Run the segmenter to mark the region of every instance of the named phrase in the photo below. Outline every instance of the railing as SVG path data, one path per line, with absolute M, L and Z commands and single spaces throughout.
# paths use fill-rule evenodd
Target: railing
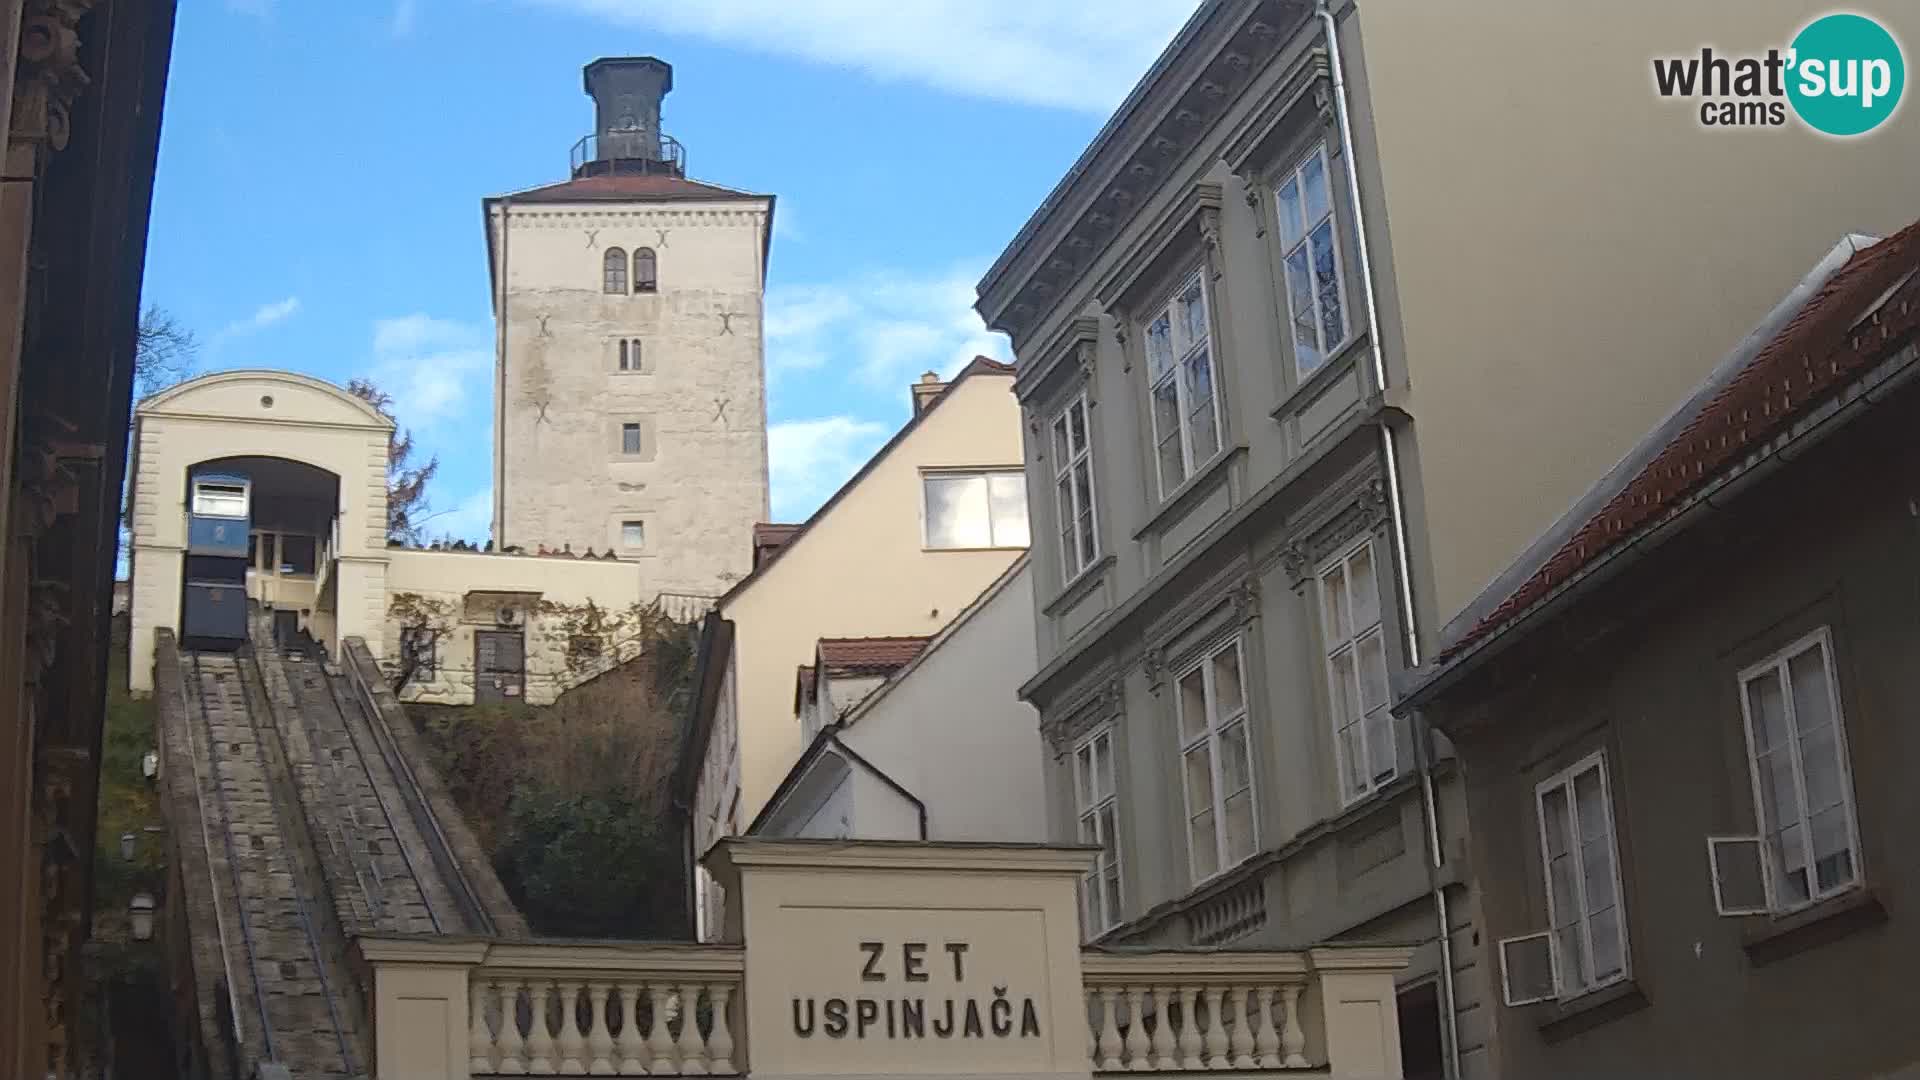
M 638 173 L 657 172 L 684 175 L 685 153 L 681 144 L 671 137 L 645 128 L 611 129 L 604 133 L 589 134 L 576 142 L 570 153 L 571 176 L 615 173 Z
M 1300 1003 L 1312 977 L 1307 954 L 1298 952 L 1227 953 L 1219 952 L 1086 952 L 1082 960 L 1089 1021 L 1088 1050 L 1094 1072 L 1310 1069 L 1307 1032 Z
M 741 951 L 709 946 L 555 945 L 496 945 L 469 977 L 469 1073 L 474 1076 L 515 1075 L 736 1075 L 744 1070 L 736 1055 L 743 963 Z

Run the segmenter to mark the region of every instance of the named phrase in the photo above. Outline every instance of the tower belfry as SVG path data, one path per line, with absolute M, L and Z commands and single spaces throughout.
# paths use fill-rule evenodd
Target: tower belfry
M 584 67 L 583 84 L 594 105 L 594 130 L 574 144 L 566 180 L 484 200 L 497 325 L 494 539 L 502 546 L 640 560 L 649 572 L 640 602 L 660 591 L 716 595 L 751 569 L 751 528 L 769 514 L 762 316 L 773 197 L 688 179 L 682 145 L 662 130 L 661 104 L 673 87 L 673 68 L 656 57 L 598 58 Z
M 572 169 L 575 177 L 619 172 L 684 174 L 684 153 L 679 143 L 661 131 L 661 104 L 673 87 L 672 66 L 654 57 L 601 58 L 586 66 L 584 73 L 585 92 L 595 101 L 596 130 L 577 145 Z

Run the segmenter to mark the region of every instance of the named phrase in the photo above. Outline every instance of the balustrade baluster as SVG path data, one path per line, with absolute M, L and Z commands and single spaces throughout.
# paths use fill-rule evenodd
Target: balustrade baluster
M 1175 991 L 1170 987 L 1154 986 L 1151 991 L 1156 1020 L 1151 1043 L 1154 1067 L 1162 1071 L 1179 1068 L 1172 1026 L 1172 1005 Z
M 680 1011 L 680 1029 L 678 1044 L 682 1075 L 705 1075 L 707 1071 L 704 1041 L 699 1029 L 697 1005 L 701 987 L 699 983 L 682 983 L 678 988 Z
M 1222 988 L 1216 986 L 1207 988 L 1205 993 L 1207 1005 L 1207 1027 L 1205 1037 L 1207 1058 L 1206 1067 L 1213 1070 L 1222 1070 L 1231 1067 L 1227 1056 L 1228 1044 L 1222 1007 Z
M 1201 1056 L 1202 1043 L 1199 1029 L 1198 1002 L 1199 991 L 1196 987 L 1188 986 L 1180 989 L 1182 1005 L 1182 1016 L 1179 1043 L 1182 1055 L 1181 1068 L 1185 1070 L 1197 1070 L 1203 1067 Z
M 584 1034 L 579 1025 L 578 1011 L 580 984 L 571 980 L 560 984 L 561 1005 L 559 1035 L 557 1045 L 559 1060 L 558 1073 L 562 1075 L 585 1075 L 586 1071 L 584 1062 L 585 1042 Z
M 647 1071 L 647 1065 L 644 1057 L 646 1045 L 640 1031 L 640 1008 L 641 984 L 636 981 L 622 981 L 619 985 L 620 1004 L 622 1019 L 622 1028 L 618 1041 L 619 1056 L 618 1071 L 620 1075 L 644 1075 Z
M 532 1012 L 530 1029 L 527 1042 L 528 1060 L 528 1073 L 535 1075 L 555 1075 L 556 1071 L 554 1059 L 555 1045 L 549 1027 L 549 1009 L 554 986 L 548 980 L 540 980 L 531 987 Z
M 674 1044 L 668 1030 L 666 1016 L 669 991 L 661 984 L 649 983 L 647 988 L 652 1012 L 650 1032 L 647 1041 L 650 1057 L 648 1072 L 653 1075 L 671 1075 L 678 1071 L 674 1055 Z
M 711 1056 L 710 1072 L 715 1075 L 732 1075 L 739 1072 L 732 1060 L 734 1044 L 728 1021 L 727 1008 L 731 992 L 730 984 L 720 983 L 710 987 L 711 1006 L 713 1019 L 712 1030 L 708 1040 Z
M 1255 1022 L 1255 1052 L 1257 1066 L 1263 1069 L 1279 1068 L 1280 1060 L 1278 1055 L 1279 1039 L 1274 1027 L 1272 1016 L 1274 989 L 1266 984 L 1258 988 Z
M 493 1047 L 493 1038 L 487 1022 L 486 1013 L 488 998 L 488 986 L 483 976 L 476 974 L 470 980 L 470 1025 L 469 1048 L 470 1059 L 468 1068 L 469 1074 L 486 1075 L 494 1072 Z
M 526 986 L 524 980 L 510 979 L 501 985 L 501 1018 L 497 1041 L 499 1052 L 498 1073 L 505 1075 L 523 1075 L 527 1073 L 526 1042 L 519 1025 L 519 1013 L 520 996 Z
M 1098 990 L 1088 989 L 1084 991 L 1087 1008 L 1087 1044 L 1086 1056 L 1091 1066 L 1098 1066 L 1098 1028 L 1100 1022 L 1096 1014 L 1099 1010 Z
M 596 981 L 588 985 L 588 994 L 590 1006 L 590 1032 L 588 1038 L 588 1051 L 590 1059 L 587 1070 L 590 1075 L 615 1075 L 615 1069 L 611 1059 L 613 1044 L 607 1007 L 611 984 L 603 981 Z
M 1254 1064 L 1252 1055 L 1254 1044 L 1249 1006 L 1251 1002 L 1250 988 L 1241 985 L 1229 988 L 1227 992 L 1231 1004 L 1228 1014 L 1232 1021 L 1230 1036 L 1230 1051 L 1232 1064 L 1235 1069 L 1251 1069 Z
M 1114 1071 L 1120 1068 L 1121 1043 L 1117 1028 L 1116 1005 L 1117 993 L 1114 988 L 1106 987 L 1100 990 L 1102 1020 L 1098 1046 L 1098 1061 L 1097 1068 L 1103 1071 Z
M 1126 1068 L 1131 1071 L 1144 1071 L 1151 1068 L 1148 1053 L 1149 1044 L 1145 1026 L 1145 1015 L 1142 1006 L 1143 988 L 1136 985 L 1125 988 L 1128 1007 L 1128 1030 L 1124 1041 L 1125 1062 Z
M 1299 1011 L 1300 986 L 1289 984 L 1283 988 L 1285 1016 L 1281 1042 L 1283 1056 L 1282 1065 L 1288 1068 L 1304 1068 L 1309 1064 L 1304 1055 L 1306 1037 L 1300 1022 Z

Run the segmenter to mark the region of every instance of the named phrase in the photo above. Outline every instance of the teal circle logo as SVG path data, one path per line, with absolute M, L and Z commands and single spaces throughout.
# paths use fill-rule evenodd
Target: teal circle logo
M 1823 16 L 1804 27 L 1792 41 L 1787 95 L 1797 115 L 1813 129 L 1829 135 L 1845 137 L 1863 134 L 1875 129 L 1894 113 L 1903 95 L 1905 79 L 1904 59 L 1897 41 L 1886 29 L 1872 19 L 1857 14 L 1842 13 Z

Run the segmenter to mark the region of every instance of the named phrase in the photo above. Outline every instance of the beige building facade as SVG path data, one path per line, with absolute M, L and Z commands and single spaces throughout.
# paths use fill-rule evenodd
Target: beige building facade
M 493 536 L 503 547 L 618 553 L 642 566 L 646 597 L 662 591 L 716 595 L 750 570 L 749 529 L 769 516 L 762 303 L 774 199 L 687 179 L 683 149 L 659 130 L 660 101 L 672 84 L 670 67 L 650 57 L 598 60 L 586 69 L 586 84 L 598 107 L 598 130 L 575 148 L 570 180 L 484 200 L 497 338 Z
M 712 675 L 714 687 L 697 701 L 686 746 L 693 856 L 701 855 L 723 836 L 743 834 L 807 746 L 795 707 L 795 673 L 813 660 L 822 637 L 927 636 L 939 631 L 1008 569 L 1027 545 L 1025 498 L 1020 491 L 1022 443 L 1010 368 L 978 358 L 935 394 L 916 394 L 916 414 L 860 471 L 747 577 L 720 599 L 711 619 L 727 625 L 726 634 L 708 633 L 699 661 Z M 709 893 L 702 909 L 716 914 L 719 896 Z
M 883 675 L 857 652 L 836 670 L 827 640 L 820 643 L 819 659 L 800 676 L 820 714 L 799 719 L 809 743 L 746 832 L 753 836 L 1040 843 L 1049 836 L 1037 711 L 1017 697 L 1018 685 L 1034 667 L 1031 572 L 1022 558 L 937 634 L 897 653 L 902 662 Z
M 1336 937 L 1418 941 L 1399 998 L 1408 1075 L 1480 1076 L 1492 1071 L 1487 980 L 1465 854 L 1466 812 L 1450 747 L 1389 710 L 1392 685 L 1488 580 L 1633 444 L 1817 259 L 1850 232 L 1889 232 L 1914 214 L 1920 119 L 1909 107 L 1868 138 L 1831 140 L 1801 127 L 1724 131 L 1701 125 L 1699 103 L 1661 99 L 1654 86 L 1654 58 L 1783 48 L 1809 16 L 1803 5 L 1633 5 L 1573 13 L 1557 5 L 1506 3 L 1440 10 L 1416 3 L 1213 0 L 1199 10 L 981 282 L 979 311 L 1014 340 L 1029 442 L 1039 672 L 1025 687 L 1055 756 L 1048 778 L 1059 838 L 1098 842 L 1117 851 L 1094 931 L 1113 941 L 1255 942 Z M 1920 34 L 1904 9 L 1882 19 L 1908 41 Z

